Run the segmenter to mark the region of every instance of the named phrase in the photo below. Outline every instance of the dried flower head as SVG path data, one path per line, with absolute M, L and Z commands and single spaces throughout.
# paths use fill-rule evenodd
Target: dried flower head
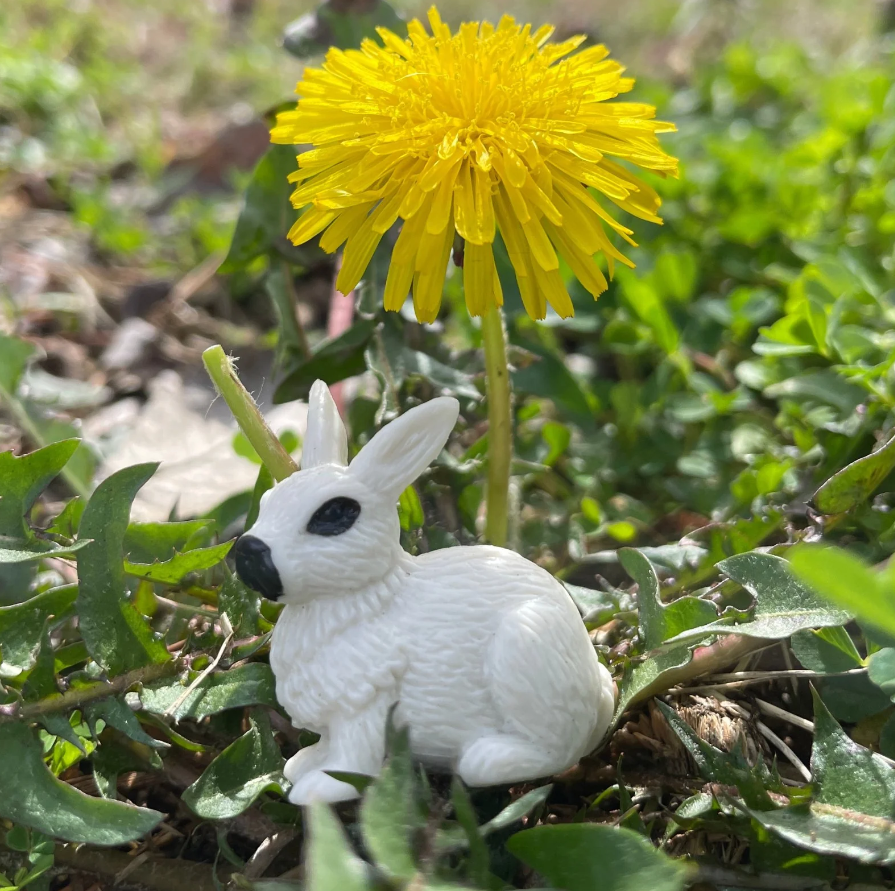
M 601 45 L 574 52 L 585 39 L 578 36 L 559 44 L 547 43 L 553 29 L 546 26 L 534 32 L 505 15 L 497 25 L 465 22 L 454 36 L 433 7 L 428 14 L 432 35 L 416 20 L 408 24 L 408 40 L 379 28 L 382 46 L 366 39 L 359 50 L 330 50 L 321 69 L 308 69 L 298 87 L 298 108 L 281 114 L 271 136 L 276 143 L 311 143 L 313 148 L 299 155 L 292 201 L 296 209 L 311 205 L 290 230 L 289 238 L 298 245 L 321 233 L 320 246 L 331 253 L 346 244 L 337 288 L 346 294 L 358 284 L 382 236 L 401 218 L 404 222 L 393 250 L 384 296 L 385 309 L 399 310 L 411 289 L 418 319 L 434 321 L 440 305 L 444 276 L 456 233 L 464 240 L 464 290 L 470 314 L 480 315 L 503 300 L 492 248 L 499 230 L 515 271 L 525 309 L 534 319 L 544 318 L 548 302 L 563 318 L 573 315 L 573 307 L 559 270 L 559 254 L 595 298 L 608 284 L 594 256 L 603 253 L 611 276 L 614 260 L 633 266 L 607 237 L 606 225 L 632 245 L 632 231 L 616 221 L 595 197 L 594 191 L 638 218 L 658 223 L 659 195 L 614 159 L 664 174 L 676 174 L 677 161 L 661 149 L 656 134 L 674 130 L 673 124 L 655 121 L 653 105 L 610 101 L 634 84 Z

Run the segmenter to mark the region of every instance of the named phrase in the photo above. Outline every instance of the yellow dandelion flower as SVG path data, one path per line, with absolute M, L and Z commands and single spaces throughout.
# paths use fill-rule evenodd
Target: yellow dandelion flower
M 674 125 L 654 120 L 655 108 L 647 104 L 606 101 L 632 89 L 633 82 L 602 45 L 573 54 L 585 37 L 550 44 L 551 26 L 533 31 L 505 15 L 496 27 L 488 23 L 464 23 L 453 36 L 434 7 L 428 12 L 431 36 L 417 19 L 408 24 L 408 40 L 380 27 L 381 45 L 366 39 L 359 50 L 330 50 L 321 69 L 309 68 L 297 88 L 298 108 L 281 114 L 271 135 L 274 143 L 310 143 L 312 148 L 299 155 L 292 203 L 297 209 L 310 205 L 288 233 L 297 245 L 321 233 L 320 246 L 330 253 L 345 245 L 337 289 L 348 294 L 359 282 L 382 236 L 400 219 L 403 223 L 392 253 L 384 295 L 385 309 L 398 311 L 411 291 L 418 320 L 431 323 L 438 313 L 447 265 L 456 234 L 464 240 L 464 288 L 469 313 L 477 316 L 503 301 L 492 248 L 498 230 L 513 266 L 526 311 L 541 320 L 549 303 L 562 318 L 574 314 L 559 267 L 560 254 L 587 290 L 597 297 L 608 285 L 594 256 L 604 254 L 611 275 L 615 261 L 633 265 L 610 241 L 605 226 L 633 245 L 632 231 L 618 222 L 595 198 L 594 191 L 635 216 L 658 224 L 660 199 L 652 189 L 614 159 L 663 174 L 677 174 L 677 161 L 661 149 L 656 134 L 675 130 Z

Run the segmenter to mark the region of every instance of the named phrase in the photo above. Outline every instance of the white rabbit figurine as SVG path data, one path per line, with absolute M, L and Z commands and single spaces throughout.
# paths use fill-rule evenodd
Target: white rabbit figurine
M 278 697 L 296 726 L 320 733 L 320 742 L 300 750 L 285 766 L 292 803 L 348 800 L 358 795 L 352 786 L 330 777 L 325 771 L 344 771 L 377 776 L 383 763 L 387 714 L 395 703 L 395 724 L 409 727 L 412 753 L 424 764 L 454 771 L 471 787 L 527 781 L 565 770 L 597 745 L 607 728 L 614 708 L 614 686 L 608 671 L 599 661 L 575 605 L 563 587 L 549 573 L 510 550 L 489 546 L 454 547 L 411 557 L 399 544 L 398 498 L 440 452 L 458 419 L 458 402 L 442 396 L 412 409 L 380 430 L 348 465 L 346 431 L 327 387 L 320 380 L 312 387 L 301 469 L 264 494 L 257 523 L 235 545 L 237 572 L 248 585 L 286 605 L 274 629 L 270 656 Z

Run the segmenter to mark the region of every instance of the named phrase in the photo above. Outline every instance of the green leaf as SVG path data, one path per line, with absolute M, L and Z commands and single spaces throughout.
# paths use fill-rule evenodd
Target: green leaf
M 24 699 L 34 701 L 57 696 L 59 692 L 56 681 L 53 648 L 46 623 L 41 633 L 40 646 L 35 657 L 34 666 L 28 675 L 23 691 Z M 74 742 L 67 717 L 59 715 L 52 715 L 49 719 L 60 718 L 66 726 L 60 731 L 49 727 L 50 732 Z
M 706 792 L 699 792 L 684 800 L 671 815 L 672 821 L 685 828 L 691 828 L 693 822 L 712 815 L 717 809 L 713 795 Z M 673 832 L 673 825 L 666 828 L 666 838 Z
M 257 520 L 260 510 L 260 501 L 265 492 L 273 488 L 274 483 L 273 478 L 269 470 L 265 465 L 261 464 L 251 496 L 250 504 L 246 516 L 244 528 L 247 530 L 251 528 Z
M 775 835 L 799 847 L 812 852 L 846 858 L 873 864 L 885 864 L 895 862 L 895 823 L 881 818 L 875 818 L 853 811 L 826 804 L 816 803 L 810 805 L 800 804 L 768 811 L 756 811 L 739 804 L 734 804 Z
M 366 845 L 376 864 L 389 875 L 408 882 L 417 872 L 411 849 L 411 834 L 422 825 L 416 805 L 413 774 L 407 729 L 395 733 L 389 758 L 379 777 L 368 789 L 360 807 L 360 823 Z
M 287 176 L 297 169 L 296 146 L 271 145 L 258 163 L 246 190 L 243 206 L 238 219 L 227 255 L 218 271 L 224 274 L 240 271 L 257 258 L 274 250 L 286 251 L 289 258 L 300 262 L 323 254 L 320 250 L 311 246 L 296 250 L 285 238 L 296 215 L 289 199 L 292 189 Z
M 878 629 L 895 638 L 895 586 L 883 584 L 879 575 L 857 557 L 839 548 L 811 545 L 798 545 L 789 552 L 789 561 L 793 571 L 823 597 L 851 614 L 861 622 Z
M 662 290 L 663 294 L 680 303 L 684 303 L 692 297 L 697 282 L 699 271 L 699 264 L 696 255 L 692 250 L 663 251 L 656 257 L 654 279 L 657 286 Z
M 378 378 L 382 387 L 384 403 L 380 410 L 387 412 L 400 410 L 393 399 L 408 379 L 416 377 L 425 379 L 438 391 L 448 391 L 455 395 L 479 401 L 482 395 L 473 382 L 473 374 L 444 363 L 424 352 L 410 348 L 405 341 L 406 335 L 404 326 L 392 319 L 388 319 L 369 342 L 365 355 L 365 362 Z M 376 296 L 377 305 L 381 298 Z
M 374 777 L 363 774 L 348 771 L 326 770 L 326 774 L 341 782 L 344 782 L 356 789 L 362 796 L 366 790 L 374 781 Z
M 364 891 L 368 888 L 367 879 L 367 866 L 353 851 L 339 822 L 328 805 L 316 802 L 307 807 L 308 835 L 308 849 L 305 866 L 307 891 Z
M 836 806 L 872 816 L 892 819 L 895 815 L 895 771 L 887 760 L 856 743 L 844 733 L 825 705 L 816 691 L 812 690 L 814 706 L 814 739 L 811 758 L 811 767 L 814 784 L 814 799 L 818 802 Z
M 0 816 L 65 841 L 108 846 L 119 845 L 147 834 L 158 825 L 164 815 L 152 810 L 91 797 L 56 779 L 45 766 L 40 745 L 27 727 L 19 723 L 2 723 L 0 727 L 0 756 L 7 765 L 14 765 L 15 769 L 0 773 Z
M 55 864 L 55 859 L 53 853 L 43 854 L 32 853 L 29 859 L 30 869 L 26 867 L 22 867 L 20 871 L 25 871 L 24 876 L 19 877 L 19 873 L 16 874 L 17 883 L 17 889 L 22 889 L 29 886 L 38 891 L 43 887 L 49 887 L 49 879 L 32 886 L 32 883 Z
M 887 647 L 879 650 L 870 656 L 867 664 L 869 677 L 871 681 L 883 690 L 885 694 L 891 697 L 895 697 L 895 649 Z
M 57 410 L 95 408 L 109 399 L 110 393 L 109 389 L 103 385 L 68 377 L 59 377 L 49 373 L 35 364 L 26 369 L 20 387 L 20 395 L 31 402 Z
M 895 750 L 895 712 L 889 716 L 880 730 L 878 744 L 880 753 L 892 760 Z
M 165 561 L 157 561 L 150 564 L 125 562 L 124 567 L 126 573 L 151 581 L 175 586 L 189 573 L 207 570 L 219 564 L 226 556 L 234 543 L 232 540 L 218 545 L 205 548 L 198 548 L 177 554 Z
M 41 640 L 44 625 L 50 617 L 60 617 L 74 605 L 78 587 L 71 585 L 48 590 L 22 603 L 0 608 L 0 650 L 4 664 L 25 671 L 33 666 Z
M 302 60 L 325 53 L 332 45 L 341 49 L 358 48 L 364 38 L 370 38 L 379 43 L 376 31 L 377 26 L 383 26 L 402 37 L 406 32 L 406 25 L 385 0 L 375 0 L 364 11 L 350 10 L 343 11 L 329 2 L 321 3 L 317 9 L 289 24 L 284 31 L 283 44 L 286 50 Z
M 281 794 L 284 781 L 282 771 L 284 760 L 274 739 L 266 713 L 259 711 L 252 720 L 249 731 L 232 743 L 210 764 L 199 778 L 182 793 L 183 801 L 200 817 L 207 819 L 229 819 L 241 814 L 265 791 L 275 791 Z
M 408 378 L 420 377 L 432 384 L 435 389 L 479 401 L 482 395 L 473 382 L 473 374 L 446 364 L 423 352 L 411 348 L 406 344 L 404 329 L 392 320 L 388 320 L 368 345 L 365 361 L 380 380 L 384 391 L 391 395 L 399 390 Z M 397 409 L 397 405 L 388 407 Z
M 895 435 L 887 443 L 874 452 L 849 464 L 831 477 L 815 492 L 813 500 L 818 509 L 825 514 L 843 513 L 866 501 L 891 472 L 895 466 Z
M 0 398 L 5 394 L 13 395 L 28 364 L 37 351 L 36 347 L 30 343 L 8 335 L 0 333 Z
M 815 800 L 809 805 L 802 804 L 770 809 L 746 807 L 734 801 L 733 805 L 745 811 L 761 825 L 779 837 L 814 853 L 850 858 L 867 863 L 890 863 L 895 861 L 895 824 L 890 819 L 895 811 L 895 774 L 887 761 L 851 740 L 842 730 L 816 692 L 812 691 L 815 711 L 815 737 L 811 758 Z
M 97 487 L 85 509 L 80 528 L 81 537 L 92 539 L 92 543 L 80 552 L 78 564 L 80 584 L 77 604 L 81 634 L 93 658 L 106 670 L 118 674 L 154 662 L 166 661 L 170 657 L 163 643 L 155 638 L 145 620 L 126 599 L 127 592 L 122 560 L 122 547 L 127 527 L 131 504 L 138 490 L 154 474 L 157 464 L 143 464 L 122 469 L 105 480 Z
M 842 625 L 851 619 L 849 614 L 841 610 L 831 608 L 818 598 L 795 577 L 786 561 L 773 555 L 754 552 L 731 557 L 717 565 L 719 569 L 744 587 L 756 599 L 752 622 L 734 626 L 737 633 L 766 638 L 785 638 L 802 629 Z
M 276 258 L 271 264 L 265 279 L 265 289 L 271 301 L 277 320 L 277 347 L 278 361 L 304 357 L 307 350 L 307 341 L 298 319 L 296 303 L 296 290 L 294 284 L 295 269 L 284 259 Z M 309 253 L 316 248 L 311 242 L 296 247 L 287 242 L 289 252 L 298 251 Z M 254 449 L 249 445 L 250 455 L 245 456 L 253 460 L 258 459 Z M 294 219 L 294 211 L 289 210 L 287 219 Z
M 0 407 L 6 406 L 36 445 L 50 443 L 55 445 L 73 438 L 78 434 L 74 425 L 57 417 L 47 417 L 45 413 L 33 410 L 23 399 L 24 391 L 35 388 L 29 384 L 52 380 L 64 386 L 68 384 L 43 372 L 26 367 L 35 354 L 34 348 L 16 339 L 0 335 Z M 45 481 L 44 485 L 60 472 L 70 487 L 80 494 L 87 494 L 94 467 L 93 455 L 85 446 L 73 448 L 74 455 L 69 454 L 55 473 Z M 12 527 L 7 523 L 8 513 L 15 511 L 15 497 L 4 507 L 1 500 L 9 496 L 4 478 L 10 465 L 5 459 L 0 462 L 0 536 L 10 535 L 17 536 L 21 530 L 21 518 L 18 519 L 18 531 L 14 515 Z M 3 570 L 0 581 L 5 580 L 14 590 L 23 588 L 24 574 L 21 569 Z M 15 460 L 11 453 L 5 453 L 11 463 Z M 30 476 L 21 480 L 27 485 L 30 481 Z M 19 469 L 26 469 L 23 463 Z M 81 386 L 79 381 L 74 387 Z
M 212 753 L 217 750 L 212 746 L 204 745 L 189 739 L 176 731 L 166 719 L 162 718 L 155 714 L 144 710 L 142 713 L 143 719 L 146 723 L 155 727 L 177 746 L 193 753 Z
M 61 546 L 37 547 L 36 542 L 27 548 L 9 548 L 0 546 L 0 564 L 11 564 L 33 562 L 53 557 L 70 556 L 92 542 L 88 539 L 83 539 L 68 546 Z M 4 540 L 0 539 L 0 544 Z
M 782 884 L 786 881 L 784 874 L 791 881 L 798 881 L 800 877 L 805 884 L 818 888 L 828 886 L 835 882 L 838 871 L 834 858 L 805 851 L 764 830 L 756 823 L 746 826 L 737 813 L 728 824 L 735 833 L 741 827 L 742 835 L 749 839 L 749 875 L 765 875 L 767 880 Z M 708 819 L 717 824 L 710 814 Z
M 479 828 L 479 832 L 484 836 L 496 831 L 505 829 L 527 816 L 546 801 L 553 788 L 553 783 L 532 790 L 509 804 L 497 815 Z
M 366 365 L 376 378 L 380 388 L 380 396 L 378 408 L 375 412 L 375 418 L 377 422 L 386 416 L 400 413 L 401 409 L 398 399 L 400 391 L 405 381 L 405 372 L 402 360 L 404 348 L 404 332 L 397 322 L 387 320 L 368 342 L 364 355 Z M 374 298 L 373 288 L 367 288 L 364 293 L 365 297 Z M 376 297 L 377 305 L 380 299 Z
M 31 846 L 30 839 L 30 832 L 25 826 L 14 826 L 6 832 L 4 843 L 6 847 L 19 852 L 28 852 Z
M 146 771 L 150 766 L 146 761 L 138 755 L 134 748 L 127 746 L 115 739 L 108 738 L 103 740 L 102 744 L 90 754 L 90 762 L 97 787 L 103 798 L 112 799 L 120 798 L 117 788 L 118 777 L 123 773 L 134 771 Z
M 32 539 L 32 534 L 24 519 L 43 490 L 62 470 L 80 444 L 79 440 L 69 439 L 46 446 L 24 456 L 15 456 L 9 451 L 0 452 L 0 536 L 14 540 L 27 541 Z
M 94 735 L 97 721 L 101 720 L 135 741 L 153 748 L 167 748 L 168 744 L 149 735 L 144 729 L 130 707 L 121 698 L 109 697 L 87 704 L 84 709 L 84 716 Z
M 124 537 L 123 550 L 128 560 L 138 563 L 150 563 L 156 560 L 167 560 L 174 556 L 177 551 L 188 551 L 207 540 L 213 528 L 213 521 L 206 519 L 171 522 L 141 523 L 129 523 Z
M 451 787 L 451 797 L 456 818 L 466 837 L 468 848 L 468 853 L 465 864 L 469 877 L 480 887 L 488 887 L 490 883 L 489 851 L 480 833 L 474 809 L 468 793 L 459 777 L 453 776 Z
M 622 598 L 627 596 L 617 591 L 608 591 L 583 587 L 563 581 L 562 583 L 575 603 L 585 622 L 590 626 L 598 626 L 610 620 L 619 611 Z
M 46 535 L 62 537 L 70 541 L 77 537 L 80 522 L 85 505 L 85 499 L 78 496 L 68 501 L 46 530 Z
M 718 612 L 712 604 L 694 597 L 682 597 L 666 605 L 662 603 L 658 577 L 649 560 L 635 548 L 623 548 L 617 553 L 623 567 L 638 585 L 638 610 L 641 641 L 647 650 L 654 650 L 667 640 L 692 629 L 706 626 L 718 618 Z
M 851 616 L 842 610 L 833 608 L 819 598 L 796 577 L 786 560 L 766 553 L 752 552 L 732 557 L 718 564 L 719 569 L 744 587 L 754 597 L 755 605 L 751 621 L 734 624 L 719 621 L 679 636 L 677 640 L 689 639 L 699 634 L 736 634 L 769 639 L 787 638 L 801 630 L 842 625 L 850 621 Z
M 652 329 L 657 343 L 664 352 L 671 354 L 677 350 L 679 343 L 679 334 L 658 293 L 650 282 L 642 278 L 623 274 L 618 277 L 622 283 L 623 294 L 642 321 Z
M 439 856 L 475 847 L 486 852 L 485 858 L 480 853 L 476 855 L 479 861 L 477 879 L 474 872 L 470 871 L 470 877 L 475 878 L 481 887 L 502 887 L 499 880 L 486 868 L 491 858 L 481 840 L 493 833 L 507 829 L 542 806 L 553 788 L 552 784 L 537 788 L 513 801 L 488 822 L 480 826 L 475 825 L 475 815 L 466 809 L 471 803 L 464 790 L 453 795 L 457 822 L 451 821 L 442 825 L 438 832 L 435 844 Z M 475 831 L 478 841 L 472 842 L 469 836 L 471 830 Z M 460 781 L 455 777 L 452 788 L 462 788 Z
M 866 673 L 858 673 L 850 676 L 829 677 L 818 680 L 818 687 L 825 704 L 840 722 L 857 723 L 887 710 L 891 704 L 888 696 L 869 677 Z
M 541 462 L 546 466 L 551 467 L 567 452 L 572 440 L 572 430 L 564 424 L 547 421 L 541 429 L 541 436 L 550 449 Z
M 436 389 L 450 392 L 454 395 L 480 401 L 483 396 L 473 383 L 471 375 L 459 369 L 446 364 L 421 351 L 409 349 L 405 347 L 402 352 L 402 358 L 404 374 L 408 377 L 419 376 L 430 382 Z
M 377 324 L 374 320 L 363 319 L 356 322 L 346 331 L 337 337 L 321 344 L 310 358 L 293 367 L 288 373 L 275 392 L 274 401 L 279 403 L 306 398 L 313 383 L 319 378 L 329 385 L 366 371 L 364 352 Z
M 200 719 L 227 709 L 255 705 L 277 706 L 274 676 L 268 664 L 250 663 L 226 671 L 209 675 L 178 707 L 174 715 L 176 721 L 187 718 Z M 163 714 L 177 701 L 184 692 L 188 683 L 177 681 L 168 681 L 147 685 L 141 693 L 141 700 L 144 709 L 150 713 Z
M 785 380 L 767 387 L 763 391 L 763 395 L 767 398 L 778 400 L 789 398 L 802 402 L 816 401 L 835 408 L 844 416 L 850 415 L 866 398 L 866 392 L 861 387 L 847 381 L 833 370 L 822 370 L 789 377 Z M 807 351 L 813 351 L 813 347 L 808 346 Z
M 630 830 L 592 823 L 546 825 L 523 831 L 511 837 L 507 843 L 508 850 L 547 879 L 554 887 L 568 891 L 645 891 L 679 891 L 685 884 L 686 871 L 683 865 L 659 852 L 648 840 Z
M 792 651 L 804 668 L 821 674 L 842 672 L 862 666 L 862 660 L 851 637 L 843 627 L 829 627 L 816 630 L 806 630 L 798 632 L 792 637 L 790 644 Z
M 672 679 L 678 675 L 679 670 L 690 663 L 693 649 L 702 643 L 706 643 L 710 638 L 702 638 L 695 641 L 678 645 L 649 656 L 639 664 L 626 666 L 625 673 L 619 685 L 619 696 L 611 726 L 614 727 L 632 701 L 644 699 L 668 689 Z
M 55 776 L 60 776 L 96 749 L 96 742 L 85 736 L 81 736 L 78 730 L 82 730 L 86 733 L 87 729 L 79 720 L 79 716 L 73 714 L 70 719 L 60 713 L 51 713 L 41 717 L 40 722 L 45 728 L 49 736 L 43 743 L 50 743 L 47 765 Z M 72 726 L 78 721 L 78 727 Z
M 418 495 L 414 486 L 410 485 L 403 491 L 399 497 L 398 505 L 399 519 L 402 531 L 406 532 L 421 528 L 425 521 L 424 511 Z
M 226 613 L 235 632 L 237 637 L 249 636 L 257 634 L 259 630 L 260 606 L 260 595 L 246 586 L 234 575 L 228 575 L 218 590 L 218 608 L 220 612 Z
M 522 346 L 533 355 L 533 361 L 524 366 L 515 368 L 511 374 L 514 391 L 526 395 L 549 399 L 555 404 L 565 419 L 576 422 L 586 432 L 594 429 L 594 413 L 581 385 L 568 369 L 561 359 L 541 345 L 526 341 Z

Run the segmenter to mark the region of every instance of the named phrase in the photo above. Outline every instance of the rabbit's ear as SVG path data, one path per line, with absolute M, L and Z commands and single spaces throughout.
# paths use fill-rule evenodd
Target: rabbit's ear
M 454 397 L 439 397 L 411 409 L 379 431 L 351 462 L 350 471 L 358 476 L 370 488 L 396 500 L 407 486 L 411 484 L 437 456 L 447 441 L 458 417 L 460 404 Z
M 312 386 L 310 391 L 306 435 L 303 442 L 301 461 L 302 470 L 324 464 L 334 464 L 345 466 L 348 462 L 348 450 L 347 433 L 329 389 L 323 381 L 317 380 Z

